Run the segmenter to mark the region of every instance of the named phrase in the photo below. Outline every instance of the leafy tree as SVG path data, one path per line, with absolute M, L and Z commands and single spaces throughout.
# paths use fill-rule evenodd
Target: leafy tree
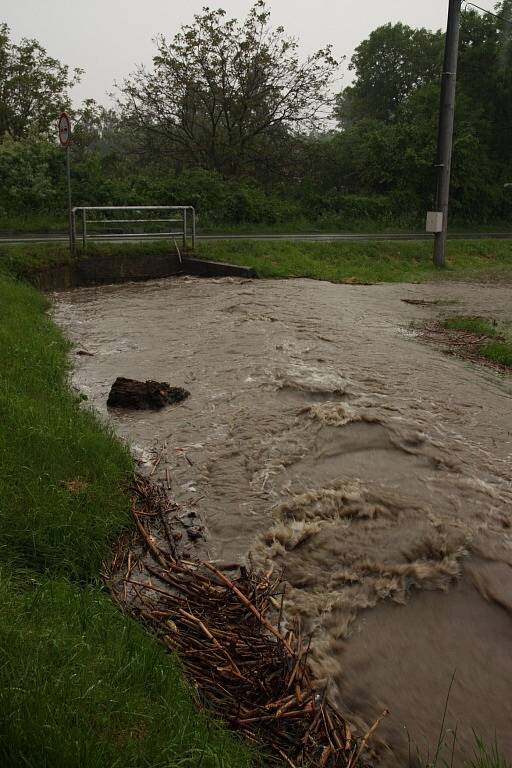
M 74 155 L 80 157 L 85 153 L 96 153 L 104 161 L 110 162 L 114 160 L 122 159 L 133 150 L 133 141 L 131 133 L 127 128 L 118 112 L 111 107 L 107 108 L 98 104 L 92 99 L 86 99 L 78 109 L 70 110 L 73 126 L 73 143 Z
M 82 70 L 75 69 L 71 74 L 68 67 L 48 55 L 45 49 L 35 40 L 22 39 L 17 45 L 10 40 L 10 28 L 4 23 L 0 25 L 0 141 L 7 136 L 13 139 L 19 139 L 31 134 L 39 136 L 46 135 L 54 131 L 56 118 L 62 109 L 69 107 L 68 91 L 79 79 Z
M 28 216 L 33 211 L 49 210 L 53 207 L 62 208 L 65 204 L 65 194 L 59 195 L 59 187 L 52 169 L 60 161 L 58 149 L 47 141 L 31 139 L 14 140 L 7 136 L 0 144 L 0 206 L 0 214 L 8 212 L 17 212 Z M 62 162 L 62 178 L 64 173 L 64 167 Z
M 351 60 L 350 69 L 355 72 L 354 83 L 346 88 L 338 97 L 335 114 L 342 126 L 347 126 L 361 119 L 374 119 L 388 122 L 394 119 L 398 109 L 410 94 L 425 85 L 439 79 L 442 60 L 442 46 L 443 38 L 440 32 L 432 32 L 425 29 L 412 29 L 402 23 L 381 26 L 372 32 L 369 37 L 358 46 Z
M 89 100 L 75 111 L 72 173 L 75 204 L 153 204 L 190 202 L 196 206 L 204 226 L 238 223 L 273 223 L 297 220 L 330 224 L 368 221 L 419 227 L 435 193 L 435 163 L 443 35 L 393 24 L 376 29 L 354 54 L 355 81 L 338 99 L 339 130 L 322 130 L 322 119 L 331 106 L 330 88 L 336 68 L 329 47 L 304 61 L 299 59 L 297 44 L 280 29 L 272 30 L 264 2 L 258 2 L 242 23 L 227 19 L 223 11 L 204 10 L 170 42 L 161 37 L 151 71 L 140 69 L 125 82 L 120 98 L 122 111 L 106 109 Z M 512 197 L 502 186 L 512 179 L 512 24 L 488 14 L 465 10 L 462 19 L 452 179 L 452 211 L 459 221 L 495 221 L 512 209 Z M 0 214 L 65 210 L 64 153 L 55 145 L 54 116 L 66 102 L 72 77 L 53 63 L 33 40 L 13 47 L 5 24 L 0 30 Z M 51 105 L 35 87 L 33 111 L 20 121 L 22 135 L 15 129 L 35 72 L 34 62 L 41 54 L 53 73 L 61 72 L 61 91 L 55 80 Z M 500 16 L 512 18 L 512 0 L 503 0 L 496 9 Z M 15 81 L 27 87 L 18 106 Z M 22 57 L 21 49 L 35 47 Z
M 242 23 L 226 17 L 225 11 L 205 8 L 169 42 L 163 36 L 156 40 L 158 52 L 153 61 L 154 66 L 151 72 L 142 67 L 123 83 L 121 101 L 126 121 L 146 135 L 152 136 L 187 163 L 231 173 L 243 172 L 256 159 L 264 156 L 267 148 L 283 143 L 289 134 L 318 128 L 328 114 L 332 99 L 330 88 L 338 65 L 329 46 L 300 61 L 297 41 L 286 36 L 282 27 L 272 29 L 264 0 L 258 0 Z
M 435 189 L 435 172 L 434 167 L 439 109 L 439 92 L 443 35 L 425 30 L 414 30 L 399 24 L 379 27 L 359 47 L 351 62 L 356 74 L 353 85 L 343 91 L 338 100 L 337 116 L 342 129 L 332 146 L 333 157 L 326 171 L 327 176 L 337 173 L 343 187 L 352 193 L 381 194 L 394 196 L 409 195 L 408 206 L 416 206 L 420 210 L 431 204 Z M 512 177 L 512 25 L 492 15 L 465 9 L 462 16 L 452 179 L 452 210 L 459 218 L 481 222 L 500 216 L 504 206 L 503 183 Z M 497 14 L 512 17 L 512 0 L 506 0 L 497 6 Z
M 499 4 L 496 10 L 503 18 L 497 18 L 490 14 L 481 14 L 471 10 L 465 12 L 462 17 L 459 73 L 459 88 L 472 104 L 475 122 L 478 126 L 479 135 L 488 145 L 489 152 L 494 155 L 508 161 L 512 160 L 512 143 L 510 139 L 512 128 L 512 23 L 507 23 L 504 19 L 508 18 L 512 19 L 512 2 L 506 0 L 503 4 Z

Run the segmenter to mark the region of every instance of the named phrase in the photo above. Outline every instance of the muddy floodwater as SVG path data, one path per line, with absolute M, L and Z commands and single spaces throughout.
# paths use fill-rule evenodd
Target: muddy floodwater
M 365 729 L 387 707 L 391 713 L 379 730 L 378 747 L 383 766 L 414 765 L 414 754 L 435 753 L 446 698 L 453 678 L 445 727 L 449 763 L 453 731 L 457 728 L 454 765 L 459 766 L 473 753 L 473 729 L 490 743 L 496 737 L 506 757 L 512 760 L 512 379 L 457 359 L 417 340 L 410 324 L 446 313 L 486 314 L 510 320 L 512 301 L 510 286 L 456 284 L 351 286 L 304 280 L 274 281 L 180 279 L 80 290 L 56 296 L 55 317 L 79 350 L 92 354 L 75 357 L 74 383 L 104 417 L 109 389 L 116 376 L 166 381 L 191 391 L 188 401 L 160 412 L 108 413 L 109 420 L 143 463 L 163 454 L 154 477 L 171 483 L 173 493 L 186 510 L 194 510 L 206 532 L 201 552 L 226 563 L 251 558 L 255 565 L 285 570 L 287 616 L 300 615 L 308 632 L 313 632 L 313 664 L 319 680 L 329 680 L 331 696 L 358 728 Z M 415 306 L 402 299 L 442 302 Z

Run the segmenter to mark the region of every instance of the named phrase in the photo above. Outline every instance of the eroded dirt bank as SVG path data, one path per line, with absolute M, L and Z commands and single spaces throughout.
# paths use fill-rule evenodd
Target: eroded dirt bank
M 507 757 L 512 757 L 512 592 L 511 381 L 421 345 L 407 328 L 412 320 L 426 320 L 438 314 L 441 305 L 406 305 L 404 297 L 454 301 L 453 311 L 511 317 L 510 289 L 456 284 L 409 286 L 342 286 L 303 280 L 280 282 L 181 279 L 59 294 L 55 314 L 78 348 L 94 354 L 77 357 L 74 381 L 96 409 L 105 414 L 109 387 L 117 376 L 162 380 L 191 390 L 189 401 L 159 413 L 109 414 L 117 433 L 128 439 L 143 462 L 166 446 L 154 477 L 171 482 L 177 500 L 205 526 L 206 536 L 198 545 L 211 556 L 228 562 L 250 556 L 256 564 L 286 569 L 288 614 L 299 613 L 314 636 L 314 665 L 319 678 L 330 678 L 338 705 L 359 723 L 368 723 L 387 706 L 392 714 L 380 730 L 383 765 L 407 764 L 408 748 L 435 751 L 445 698 L 454 672 L 447 727 L 458 725 L 457 764 L 473 749 L 472 727 L 490 742 L 496 736 Z

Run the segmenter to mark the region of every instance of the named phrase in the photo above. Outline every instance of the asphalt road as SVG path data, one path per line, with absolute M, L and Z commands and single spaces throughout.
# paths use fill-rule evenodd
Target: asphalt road
M 289 234 L 284 233 L 280 234 L 196 234 L 197 241 L 238 240 L 275 241 L 285 240 L 302 242 L 306 241 L 325 242 L 335 241 L 358 242 L 387 241 L 418 241 L 431 240 L 433 236 L 426 233 L 382 233 L 376 234 L 342 233 L 333 233 Z M 24 234 L 26 235 L 0 236 L 0 244 L 9 244 L 39 242 L 67 242 L 67 235 L 57 234 Z M 491 239 L 512 240 L 512 231 L 502 233 L 452 233 L 448 235 L 449 239 L 460 240 Z M 101 241 L 114 242 L 135 242 L 167 239 L 163 237 L 154 237 L 150 235 L 124 237 L 122 236 L 102 237 Z

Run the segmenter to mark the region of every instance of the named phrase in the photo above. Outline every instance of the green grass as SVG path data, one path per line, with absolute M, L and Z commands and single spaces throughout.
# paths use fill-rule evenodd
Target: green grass
M 451 679 L 446 698 L 435 752 L 433 758 L 422 758 L 417 748 L 414 765 L 419 765 L 423 768 L 453 768 L 458 737 L 458 727 L 448 730 L 445 727 L 450 697 L 455 678 L 455 671 Z M 490 748 L 477 733 L 473 731 L 475 741 L 473 758 L 469 761 L 464 761 L 465 768 L 512 768 L 509 764 L 501 755 L 496 739 Z M 412 745 L 409 738 L 409 768 L 412 768 Z
M 0 245 L 0 273 L 6 273 L 20 279 L 24 279 L 39 271 L 71 263 L 72 259 L 67 244 L 62 242 L 48 243 L 33 243 Z M 145 242 L 133 243 L 89 243 L 86 253 L 79 248 L 76 255 L 80 258 L 88 258 L 86 256 L 128 254 L 133 258 L 137 259 L 149 253 L 154 254 L 174 252 L 174 246 L 167 241 L 156 241 L 149 243 Z
M 8 562 L 42 572 L 48 571 L 84 580 L 94 577 L 98 572 L 102 559 L 108 555 L 110 544 L 129 521 L 128 502 L 123 486 L 132 469 L 132 463 L 127 449 L 120 445 L 89 411 L 77 409 L 77 398 L 66 385 L 68 345 L 46 314 L 47 302 L 43 296 L 28 288 L 3 280 L 0 289 L 2 320 L 0 327 L 0 445 L 1 487 L 0 523 L 2 534 L 0 545 L 0 562 Z M 78 492 L 70 492 L 65 483 L 79 479 L 84 487 Z
M 507 367 L 512 367 L 512 327 L 510 323 L 498 322 L 481 317 L 473 316 L 455 316 L 444 320 L 442 324 L 447 330 L 466 331 L 491 339 L 488 343 L 482 344 L 478 351 L 483 358 Z
M 421 282 L 438 279 L 497 280 L 512 280 L 512 241 L 503 240 L 451 241 L 448 245 L 447 265 L 442 271 L 432 266 L 432 246 L 430 242 L 405 241 L 401 242 L 319 242 L 225 240 L 198 243 L 197 255 L 203 258 L 250 266 L 263 278 L 303 277 L 338 282 Z M 70 262 L 70 257 L 65 243 L 32 243 L 0 246 L 0 271 L 7 272 L 24 279 L 35 271 Z M 167 253 L 171 247 L 168 242 L 159 241 L 151 243 L 91 243 L 86 253 L 92 255 L 128 254 L 135 259 L 150 253 Z
M 443 323 L 443 327 L 449 330 L 455 330 L 468 331 L 483 336 L 494 337 L 498 334 L 497 325 L 490 320 L 481 317 L 461 316 L 457 317 L 447 318 Z
M 210 715 L 197 710 L 176 658 L 169 654 L 143 628 L 120 612 L 100 583 L 99 567 L 117 536 L 130 525 L 129 500 L 125 487 L 133 469 L 129 453 L 92 414 L 79 408 L 78 399 L 67 387 L 67 344 L 45 314 L 49 304 L 37 291 L 0 275 L 0 425 L 0 709 L 0 765 L 36 768 L 178 768 L 248 768 L 259 760 L 250 748 L 217 724 Z
M 504 341 L 505 342 L 499 342 L 495 342 L 483 345 L 480 349 L 480 353 L 487 359 L 504 366 L 512 368 L 512 343 Z
M 496 742 L 489 746 L 479 737 L 475 733 L 475 744 L 473 757 L 468 761 L 464 761 L 465 768 L 512 768 L 512 766 L 502 754 Z M 443 733 L 443 738 L 446 738 L 447 743 L 443 745 L 432 761 L 423 761 L 418 754 L 414 765 L 420 765 L 424 768 L 453 768 L 454 762 L 454 752 L 457 740 L 457 735 Z M 409 759 L 409 768 L 412 768 L 413 763 Z
M 475 738 L 474 755 L 470 760 L 464 762 L 465 768 L 512 768 L 512 764 L 503 756 L 496 741 L 492 745 L 488 745 L 475 733 Z M 457 734 L 449 734 L 444 732 L 442 737 L 444 742 L 440 746 L 440 748 L 432 761 L 423 761 L 420 755 L 417 755 L 417 763 L 424 768 L 453 768 L 454 760 L 454 753 L 457 741 Z M 409 766 L 412 768 L 412 763 L 409 759 Z
M 346 281 L 363 282 L 421 282 L 436 279 L 512 279 L 512 241 L 487 240 L 477 241 L 451 241 L 448 245 L 446 268 L 439 270 L 432 265 L 432 243 L 411 241 L 395 242 L 387 241 L 358 243 L 340 242 L 244 241 L 227 241 L 201 242 L 198 247 L 198 253 L 201 257 L 254 267 L 261 277 L 274 278 L 302 277 L 340 282 Z
M 208 768 L 247 767 L 251 764 L 249 750 L 219 727 L 210 717 L 197 711 L 178 665 L 138 624 L 126 619 L 99 588 L 91 585 L 80 587 L 65 579 L 47 578 L 22 582 L 6 575 L 5 569 L 0 580 L 1 617 L 0 631 L 0 765 L 5 766 L 29 766 L 33 768 L 100 768 L 152 766 L 175 766 L 195 768 L 200 764 Z
M 474 758 L 470 761 L 470 768 L 511 768 L 510 762 L 503 757 L 496 742 L 489 748 L 477 735 L 476 740 L 476 745 Z
M 71 259 L 68 248 L 62 243 L 31 243 L 29 244 L 0 245 L 0 272 L 10 274 L 15 277 L 24 278 L 38 271 L 69 263 Z

